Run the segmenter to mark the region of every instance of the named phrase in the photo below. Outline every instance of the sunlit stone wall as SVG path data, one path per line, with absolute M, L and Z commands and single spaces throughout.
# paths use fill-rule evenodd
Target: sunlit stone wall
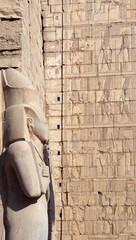
M 52 165 L 52 172 L 54 177 L 56 210 L 56 239 L 67 240 L 111 240 L 115 239 L 122 240 L 134 240 L 136 232 L 136 206 L 136 184 L 135 180 L 136 176 L 135 168 L 136 162 L 136 101 L 136 0 L 56 0 L 58 1 L 49 0 L 43 2 L 43 24 L 44 56 L 46 95 L 47 110 L 49 119 L 50 137 L 50 158 Z

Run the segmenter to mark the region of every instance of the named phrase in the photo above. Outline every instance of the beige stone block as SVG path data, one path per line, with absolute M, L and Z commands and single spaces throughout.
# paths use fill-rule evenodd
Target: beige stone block
M 62 5 L 60 3 L 59 5 L 55 4 L 57 5 L 53 5 L 51 6 L 51 10 L 53 13 L 57 13 L 62 12 Z
M 81 90 L 85 90 L 83 91 L 88 90 L 87 88 L 88 84 L 87 80 L 89 79 L 86 78 L 80 78 L 80 86 Z
M 55 193 L 55 206 L 57 207 L 59 207 L 57 206 L 62 207 L 62 204 L 61 193 Z
M 62 28 L 61 27 L 57 27 L 56 29 L 55 27 L 56 37 L 57 42 L 58 41 L 62 40 Z
M 56 221 L 60 221 L 61 219 L 60 215 L 61 217 L 62 208 L 61 207 L 57 207 L 55 210 L 56 214 Z
M 16 68 L 20 67 L 21 63 L 21 53 L 19 52 L 15 53 L 13 52 L 7 52 L 9 51 L 5 52 L 5 55 L 1 55 L 0 58 L 0 64 L 1 68 L 12 68 L 10 67 Z M 13 55 L 11 54 L 13 53 Z
M 88 26 L 81 27 L 77 26 L 79 27 L 75 26 L 75 38 L 81 39 L 82 38 L 88 38 L 86 37 L 91 38 L 92 36 L 92 27 L 90 26 Z
M 65 129 L 63 132 L 63 141 L 72 141 L 73 140 L 72 133 L 73 135 L 73 131 L 70 129 Z
M 81 177 L 85 179 L 86 178 L 95 178 L 97 176 L 96 171 L 96 167 L 82 167 L 81 170 Z
M 99 89 L 99 85 L 98 78 L 92 77 L 94 78 L 88 78 L 87 81 L 88 85 L 87 86 L 87 90 L 89 91 L 94 90 L 98 90 Z
M 89 39 L 79 39 L 79 49 L 83 51 L 84 50 L 85 51 L 89 51 L 87 50 L 91 51 L 96 49 L 96 40 L 91 38 L 87 38 Z
M 78 69 L 80 69 L 78 65 L 73 65 L 71 66 L 64 66 L 63 69 L 63 76 L 64 78 L 79 77 L 80 73 L 80 70 Z
M 124 177 L 126 174 L 126 167 L 124 166 L 117 166 L 119 167 L 115 167 L 116 176 L 119 177 Z
M 72 103 L 68 104 L 65 103 L 65 105 L 63 106 L 63 114 L 64 114 L 64 116 L 70 116 L 71 119 L 71 116 L 70 115 L 72 115 Z M 68 117 L 66 117 L 67 118 L 67 121 L 70 121 L 68 120 Z M 65 100 L 65 101 L 67 101 Z M 64 95 L 65 96 L 65 95 Z M 65 98 L 65 97 L 64 98 Z M 64 119 L 65 119 L 65 118 Z
M 83 221 L 84 217 L 84 209 L 82 209 L 78 207 L 74 207 L 73 210 L 73 217 L 75 221 Z
M 49 54 L 45 54 L 45 66 L 49 67 L 52 66 L 60 66 L 62 62 L 61 63 L 62 60 L 61 59 L 62 57 L 60 53 L 47 53 Z
M 88 206 L 90 207 L 86 207 L 85 210 L 85 220 L 90 221 L 91 220 L 95 221 L 93 220 L 101 219 L 103 215 L 103 212 L 102 207 L 93 207 L 95 206 L 92 207 Z
M 43 0 L 42 3 L 42 16 L 45 17 L 50 13 L 50 6 L 49 6 L 46 4 L 48 3 Z M 45 10 L 46 8 L 46 12 Z
M 60 93 L 46 93 L 46 102 L 50 105 L 54 104 L 57 105 L 58 103 L 58 105 L 62 103 L 62 94 Z M 58 102 L 58 98 L 59 96 L 59 100 Z
M 96 98 L 96 94 L 95 91 L 90 91 L 87 93 L 87 97 L 88 103 L 95 103 L 96 101 L 95 96 Z
M 120 205 L 124 205 L 126 201 L 126 192 L 125 191 L 123 192 L 112 192 L 110 200 L 110 205 L 114 206 L 114 205 L 118 204 L 120 207 Z
M 11 19 L 16 18 L 22 18 L 22 13 L 20 3 L 16 0 L 11 1 L 7 0 L 1 2 L 0 11 L 0 18 L 6 18 L 8 19 L 13 18 Z
M 73 212 L 71 207 L 64 207 L 62 210 L 62 219 L 66 221 L 73 220 Z
M 99 64 L 98 67 L 99 75 L 102 75 L 106 73 L 107 75 L 118 74 L 121 72 L 121 64 L 119 63 L 113 63 L 109 62 L 109 64 L 107 61 L 107 64 L 103 63 L 104 64 Z M 130 66 L 129 69 L 131 68 Z
M 58 92 L 58 98 L 60 94 L 59 94 L 61 91 L 62 86 L 61 85 L 61 79 L 57 79 L 57 82 L 55 78 L 55 80 L 52 79 L 46 80 L 45 86 L 46 84 L 46 93 L 51 92 L 49 93 Z
M 123 151 L 126 153 L 133 152 L 133 140 L 129 139 L 126 139 L 124 135 L 125 140 L 124 138 L 123 143 Z M 126 157 L 129 157 L 129 155 L 126 155 Z M 129 158 L 127 159 L 128 161 L 129 163 Z
M 110 13 L 110 17 L 109 15 L 110 21 L 119 21 L 120 19 L 120 8 L 122 7 L 113 3 L 111 3 L 110 6 L 110 11 L 109 9 Z
M 22 31 L 22 24 L 21 20 L 13 21 L 5 20 L 7 21 L 0 21 L 0 50 L 10 50 L 21 49 L 22 43 L 21 34 L 17 33 Z M 10 30 L 10 35 L 9 33 Z
M 54 25 L 54 23 L 53 14 L 48 14 L 48 18 L 47 15 L 44 19 L 43 17 L 43 26 L 46 27 L 53 27 Z
M 74 24 L 78 25 L 82 25 L 81 24 L 82 21 L 82 24 L 86 24 L 88 22 L 86 18 L 86 12 L 81 10 L 80 9 L 77 13 L 77 11 L 73 11 L 70 13 L 71 21 L 71 25 L 76 25 Z M 65 22 L 64 20 L 64 25 L 69 25 L 67 23 L 67 19 Z M 67 18 L 69 16 L 68 12 L 67 14 Z
M 115 102 L 121 101 L 122 91 L 123 90 L 120 89 L 116 90 L 112 90 L 110 91 L 110 95 L 111 101 L 117 101 Z
M 79 40 L 77 39 L 72 40 L 74 39 L 70 40 L 63 40 L 63 49 L 64 53 L 66 51 L 78 51 L 79 47 Z
M 53 169 L 52 168 L 52 173 L 55 179 L 61 179 L 61 168 L 57 167 Z
M 71 221 L 70 222 L 66 221 L 64 221 L 62 227 L 62 231 L 65 232 L 69 232 L 70 231 L 70 227 Z
M 112 115 L 108 113 L 104 113 L 104 115 L 102 112 L 102 115 L 95 115 L 94 118 L 94 122 L 95 126 L 103 127 L 101 126 L 106 127 L 108 126 L 111 127 L 113 126 L 113 116 Z
M 127 0 L 127 9 L 136 9 L 136 2 L 133 0 Z
M 71 166 L 72 166 L 72 155 L 68 154 L 69 155 L 63 155 L 63 165 L 64 167 Z
M 62 233 L 62 239 L 68 240 L 72 240 L 72 236 L 70 235 L 68 234 L 70 233 L 64 233 L 66 232 Z
M 69 79 L 65 79 L 65 83 L 63 89 L 65 91 L 71 91 L 71 85 L 72 79 L 68 78 Z M 73 78 L 73 80 L 74 80 L 74 79 Z
M 63 171 L 63 175 L 64 179 L 72 179 L 70 178 L 75 179 L 79 179 L 80 175 L 80 171 L 81 171 L 80 167 L 76 167 L 72 168 L 70 167 L 68 168 L 64 168 Z
M 59 154 L 55 155 L 51 155 L 49 158 L 49 161 L 52 163 L 53 167 L 62 167 L 62 162 L 61 155 L 57 155 Z
M 120 51 L 124 49 L 122 48 L 130 48 L 131 44 L 131 36 L 114 36 L 109 39 L 106 40 L 109 40 L 109 48 L 112 49 L 119 49 Z M 106 46 L 105 47 L 106 49 Z
M 71 103 L 76 106 L 77 105 L 80 103 L 79 100 L 79 95 L 78 91 L 73 91 L 75 92 L 69 91 L 71 92 L 66 91 L 68 92 L 64 92 L 64 103 L 66 104 L 67 103 Z
M 127 73 L 125 74 L 131 73 L 135 73 L 135 70 L 136 62 L 124 62 L 122 65 L 122 73 L 124 74 Z
M 84 222 L 78 221 L 72 221 L 74 222 L 70 222 L 70 228 L 71 236 L 74 232 L 74 235 L 80 235 L 84 234 Z
M 71 90 L 74 91 L 82 89 L 81 88 L 81 80 L 79 79 L 74 78 L 76 79 L 71 79 Z
M 68 65 L 75 64 L 88 64 L 90 63 L 91 65 L 92 61 L 92 53 L 91 51 L 87 52 L 77 51 L 79 52 L 75 51 L 77 52 L 66 52 L 63 54 L 63 58 L 64 64 Z
M 59 144 L 61 143 L 51 143 L 50 141 L 49 146 L 49 153 L 52 155 L 58 155 L 58 150 L 61 154 L 62 146 Z
M 95 64 L 91 64 L 93 65 L 80 65 L 80 76 L 86 77 L 85 76 L 87 77 L 94 76 L 98 75 L 97 74 L 97 65 Z
M 93 221 L 85 221 L 85 234 L 92 235 L 93 235 Z
M 116 181 L 112 182 L 113 187 L 115 192 L 120 192 L 125 191 L 126 187 L 126 181 L 124 180 L 114 180 Z
M 50 0 L 50 5 L 61 5 L 62 1 L 61 3 L 61 0 L 56 0 L 54 4 L 54 0 Z
M 54 79 L 59 78 L 57 79 L 61 78 L 61 68 L 59 67 L 46 67 L 45 72 L 45 79 Z
M 54 186 L 54 191 L 57 193 L 62 193 L 62 189 L 64 193 L 65 190 L 66 192 L 65 187 L 64 185 L 66 184 L 62 183 L 62 179 L 53 179 L 53 176 L 52 179 L 54 184 L 53 188 Z M 54 154 L 54 156 L 55 156 L 55 155 Z
M 44 31 L 43 29 L 43 37 L 45 41 L 55 41 L 56 40 L 56 36 L 55 29 L 54 28 L 50 28 L 46 27 Z
M 84 158 L 84 156 L 80 154 L 77 154 L 73 156 L 73 159 L 72 164 L 75 168 L 75 166 L 79 167 L 82 166 L 83 167 L 85 163 Z
M 80 198 L 78 194 L 72 193 L 70 194 L 69 192 L 68 204 L 71 206 L 77 206 L 82 207 L 88 203 L 89 201 L 89 193 L 87 192 L 81 193 L 80 191 Z
M 72 0 L 64 0 L 64 4 L 68 5 L 66 4 L 72 4 L 72 5 L 76 2 L 74 0 L 70 1 Z M 84 3 L 84 0 L 77 0 L 76 4 L 77 2 L 79 4 L 80 3 Z
M 127 222 L 124 220 L 119 220 L 115 222 L 115 229 L 116 227 L 115 231 L 118 235 L 119 234 L 122 232 L 124 233 L 124 231 L 127 227 Z
M 97 23 L 101 23 L 108 22 L 108 11 L 109 7 L 107 2 L 99 2 L 97 3 L 92 3 L 92 9 L 93 13 L 92 11 L 93 17 L 93 21 Z M 91 24 L 91 21 L 90 22 Z
M 51 130 L 49 133 L 49 137 L 50 141 L 55 142 L 61 141 L 61 131 L 59 130 Z
M 54 117 L 59 116 L 60 118 L 61 114 L 61 105 L 59 104 L 60 105 L 56 104 L 52 104 L 54 105 L 50 105 L 49 104 L 48 109 L 49 107 L 48 112 L 50 116 L 56 116 Z
M 54 23 L 55 27 L 57 27 L 60 26 L 58 27 L 62 26 L 62 13 L 58 13 L 58 12 L 54 14 Z
M 73 236 L 73 240 L 88 240 L 88 235 L 78 235 L 76 236 L 77 235 Z
M 83 194 L 85 194 L 85 192 L 89 194 L 90 195 L 89 193 L 92 189 L 92 181 L 91 183 L 90 179 L 84 180 L 85 181 L 79 180 L 75 180 L 77 179 L 73 180 L 71 183 L 67 183 L 67 190 L 70 194 L 80 192 L 81 196 Z
M 49 126 L 50 127 L 48 128 L 53 130 L 54 128 L 54 130 L 61 129 L 61 118 L 59 117 L 50 117 L 48 121 Z M 59 129 L 58 127 L 59 125 Z
M 52 52 L 61 52 L 62 50 L 62 42 L 60 41 L 53 41 L 51 42 L 47 41 L 44 45 L 44 51 L 45 53 Z
M 98 179 L 99 180 L 94 180 L 93 183 L 93 190 L 96 192 L 102 192 L 113 191 L 113 186 L 111 185 L 111 181 L 107 180 L 104 180 L 102 181 Z
M 74 32 L 75 34 L 74 29 L 74 27 L 64 27 L 63 32 L 63 39 L 73 39 L 74 37 Z

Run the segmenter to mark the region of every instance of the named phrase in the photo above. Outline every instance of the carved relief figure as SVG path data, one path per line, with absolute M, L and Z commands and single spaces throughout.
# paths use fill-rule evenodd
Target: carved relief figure
M 13 69 L 8 69 L 3 72 L 3 77 L 5 100 L 6 107 L 5 116 L 5 124 L 4 137 L 5 153 L 4 166 L 7 183 L 7 200 L 5 212 L 6 218 L 6 240 L 47 240 L 48 236 L 48 227 L 47 206 L 49 195 L 49 170 L 43 160 L 43 144 L 47 142 L 48 138 L 48 133 L 46 120 L 39 106 L 38 94 L 29 81 L 19 72 Z

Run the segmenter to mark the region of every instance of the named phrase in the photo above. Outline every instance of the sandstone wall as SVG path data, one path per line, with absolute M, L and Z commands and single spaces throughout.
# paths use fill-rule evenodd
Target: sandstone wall
M 22 18 L 22 54 L 21 58 L 22 62 L 21 67 L 22 67 L 22 71 L 26 73 L 33 83 L 36 88 L 38 89 L 42 99 L 40 104 L 43 104 L 44 100 L 44 96 L 43 67 L 43 51 L 42 32 L 41 11 L 41 2 L 40 0 L 32 1 L 34 0 L 29 1 L 25 0 L 21 2 L 21 4 L 23 17 Z
M 134 240 L 136 232 L 135 227 L 136 184 L 135 181 L 136 175 L 135 171 L 136 159 L 136 138 L 135 134 L 136 126 L 135 112 L 136 80 L 136 28 L 135 24 L 136 20 L 136 0 L 121 0 L 117 1 L 101 0 L 49 0 L 43 2 L 43 16 L 44 56 L 46 100 L 48 107 L 49 124 L 50 130 L 50 159 L 52 163 L 52 170 L 55 184 L 56 218 L 56 239 L 75 240 L 111 240 L 115 239 L 122 240 Z
M 51 171 L 53 176 L 51 185 L 55 190 L 55 205 L 53 191 L 51 191 L 51 201 L 49 206 L 50 238 L 60 240 L 134 240 L 136 232 L 135 225 L 136 186 L 135 181 L 136 177 L 135 168 L 136 164 L 135 153 L 136 138 L 135 134 L 136 124 L 135 116 L 136 76 L 136 59 L 135 55 L 136 49 L 136 4 L 135 0 L 55 0 L 42 0 L 42 16 L 41 12 L 41 4 L 39 0 L 33 1 L 5 0 L 0 2 L 0 69 L 11 67 L 17 68 L 29 77 L 41 94 L 41 103 L 47 112 L 50 132 L 50 153 Z M 4 106 L 1 99 L 0 110 L 0 150 L 2 153 L 2 123 Z M 2 198 L 0 204 L 0 239 L 5 240 L 2 221 Z M 44 48 L 44 59 L 41 53 Z M 44 102 L 44 94 L 46 94 L 46 102 Z M 45 77 L 43 82 L 43 73 Z M 0 191 L 2 191 L 0 183 Z

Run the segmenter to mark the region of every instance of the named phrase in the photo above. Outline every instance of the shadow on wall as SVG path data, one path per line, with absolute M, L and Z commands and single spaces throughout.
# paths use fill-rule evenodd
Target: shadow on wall
M 49 167 L 50 179 L 50 187 L 49 185 L 50 191 L 50 199 L 48 205 L 48 213 L 49 227 L 49 231 L 48 240 L 51 240 L 52 228 L 55 222 L 55 203 L 54 194 L 52 180 L 50 168 L 50 166 L 48 152 L 46 147 L 44 147 L 44 160 L 45 164 Z

